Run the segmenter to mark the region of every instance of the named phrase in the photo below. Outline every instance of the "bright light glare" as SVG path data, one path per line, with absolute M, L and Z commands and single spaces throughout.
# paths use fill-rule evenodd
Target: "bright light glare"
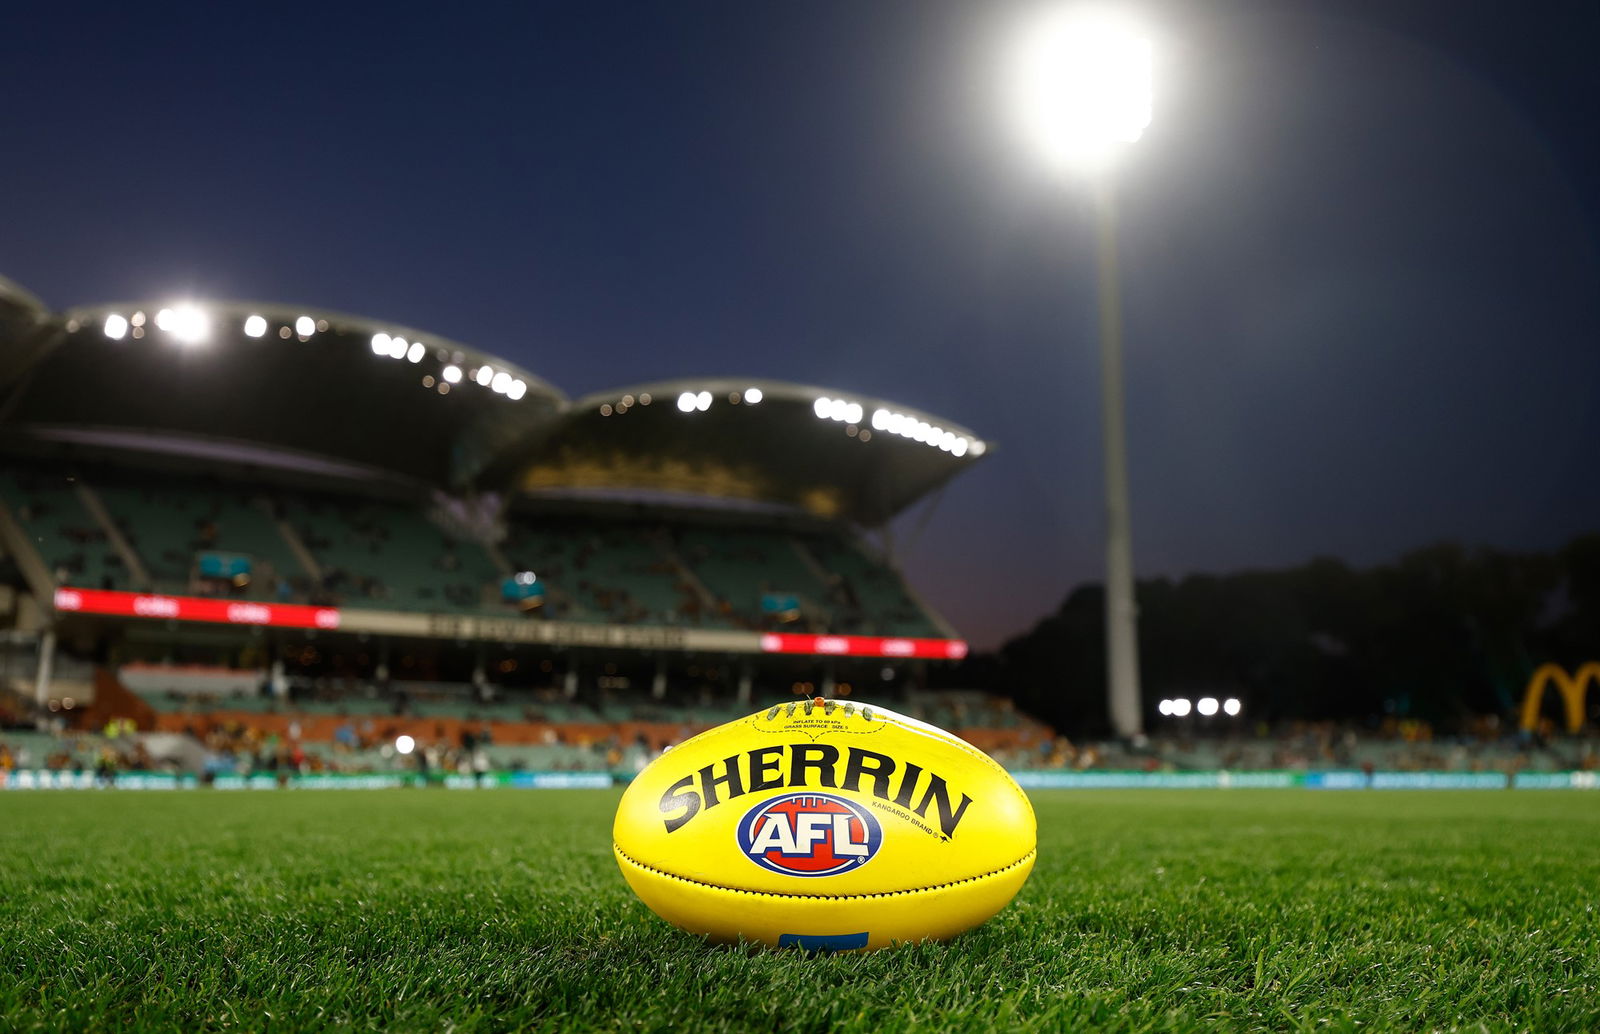
M 484 386 L 489 386 L 494 375 L 492 367 L 485 365 L 477 370 L 474 378 L 479 385 Z
M 458 366 L 452 365 L 448 365 L 443 368 L 442 373 L 443 379 L 451 384 L 455 384 L 460 382 L 462 378 L 462 371 Z
M 260 338 L 266 333 L 267 325 L 265 318 L 259 315 L 250 315 L 245 321 L 243 327 L 244 333 L 251 338 Z
M 701 391 L 695 398 L 696 408 L 700 411 L 707 411 L 712 403 L 712 394 L 708 391 Z
M 373 335 L 371 339 L 371 348 L 374 354 L 381 356 L 387 356 L 389 353 L 391 339 L 388 334 L 381 332 Z
M 178 341 L 187 344 L 195 344 L 206 340 L 210 334 L 210 319 L 206 314 L 195 306 L 186 304 L 170 310 L 162 310 L 157 319 L 158 327 L 169 332 Z M 162 322 L 162 315 L 167 318 Z
M 1171 701 L 1170 713 L 1174 716 L 1181 717 L 1187 716 L 1191 710 L 1191 701 L 1186 698 L 1176 698 Z
M 395 741 L 395 748 L 398 753 L 402 755 L 409 755 L 414 751 L 416 744 L 413 737 L 407 734 L 400 734 Z
M 507 397 L 513 401 L 518 400 L 523 397 L 526 391 L 526 383 L 519 379 L 514 379 L 511 385 L 507 392 Z
M 1172 701 L 1169 699 L 1162 699 L 1158 705 L 1158 713 L 1165 716 L 1170 714 L 1172 709 Z
M 1229 716 L 1236 716 L 1240 713 L 1242 708 L 1240 700 L 1236 698 L 1227 698 L 1223 704 L 1223 710 Z
M 747 389 L 743 396 L 744 402 L 751 405 L 759 404 L 764 399 L 764 394 L 760 388 L 752 387 Z
M 297 335 L 303 337 L 309 337 L 316 331 L 316 323 L 312 318 L 306 315 L 301 315 L 296 319 L 294 328 Z
M 820 419 L 827 419 L 830 415 L 831 406 L 832 400 L 826 397 L 820 397 L 815 400 L 813 407 L 816 417 Z
M 689 392 L 682 392 L 678 398 L 677 403 L 677 408 L 682 412 L 687 413 L 694 412 L 697 407 L 697 403 L 696 394 Z
M 425 355 L 426 349 L 424 345 L 420 342 L 413 342 L 406 353 L 406 357 L 409 362 L 414 364 L 420 362 Z
M 1219 701 L 1215 698 L 1210 697 L 1200 698 L 1197 708 L 1200 715 L 1209 717 L 1215 715 L 1219 709 Z
M 494 374 L 490 384 L 491 389 L 495 392 L 503 394 L 507 391 L 510 385 L 511 379 L 510 375 L 503 371 Z
M 1137 141 L 1152 119 L 1152 53 L 1150 41 L 1133 27 L 1102 11 L 1057 10 L 1027 28 L 1019 38 L 1010 72 L 1008 100 L 1022 134 L 1056 167 L 1093 167 L 1103 164 L 1119 145 Z
M 116 340 L 122 339 L 128 332 L 129 327 L 128 320 L 119 314 L 112 314 L 105 319 L 104 332 L 107 337 Z

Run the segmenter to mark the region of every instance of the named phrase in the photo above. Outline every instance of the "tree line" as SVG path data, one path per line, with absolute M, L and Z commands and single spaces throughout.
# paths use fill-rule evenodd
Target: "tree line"
M 1600 657 L 1600 540 L 1600 534 L 1582 536 L 1551 552 L 1518 552 L 1443 543 L 1409 552 L 1394 562 L 1360 570 L 1328 557 L 1288 569 L 1138 581 L 1140 663 L 1147 720 L 1155 720 L 1155 701 L 1168 697 L 1239 697 L 1249 721 L 1328 719 L 1375 723 L 1385 717 L 1412 717 L 1449 729 L 1491 713 L 1513 722 L 1529 673 L 1546 660 L 1572 666 Z M 980 686 L 1013 697 L 1019 706 L 1071 734 L 1102 734 L 1108 727 L 1105 699 L 1103 586 L 1091 583 L 1072 590 L 1058 609 L 993 653 L 977 654 L 944 676 L 953 685 Z M 1600 702 L 1600 688 L 1590 693 L 1590 714 Z M 1544 707 L 1556 714 L 1553 692 Z

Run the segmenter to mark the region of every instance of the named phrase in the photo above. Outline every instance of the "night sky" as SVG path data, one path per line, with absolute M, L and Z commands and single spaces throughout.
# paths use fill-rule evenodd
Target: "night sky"
M 846 1 L 687 3 L 531 4 L 491 16 L 462 5 L 373 6 L 361 14 L 321 5 L 7 9 L 0 45 L 4 194 L 0 270 L 54 306 L 186 296 L 296 302 L 409 323 L 507 356 L 572 394 L 651 379 L 708 373 L 786 378 L 898 400 L 973 427 L 997 448 L 945 491 L 932 515 L 902 518 L 896 534 L 912 581 L 981 646 L 1017 633 L 1102 569 L 1102 504 L 1092 228 L 1084 185 L 1050 175 L 1010 130 L 999 89 L 1008 39 L 1038 4 Z M 1600 523 L 1600 5 L 1575 3 L 1194 3 L 1137 7 L 1156 39 L 1159 76 L 1154 125 L 1119 168 L 1135 559 L 1140 576 L 1285 565 L 1328 554 L 1367 564 L 1443 538 L 1508 547 L 1548 547 Z

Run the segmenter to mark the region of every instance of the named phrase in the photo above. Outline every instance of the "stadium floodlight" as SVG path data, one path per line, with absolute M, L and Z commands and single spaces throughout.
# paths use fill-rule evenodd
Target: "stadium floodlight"
M 315 320 L 311 317 L 307 315 L 302 315 L 296 318 L 294 326 L 295 333 L 301 337 L 310 337 L 317 329 Z
M 1199 700 L 1197 706 L 1198 713 L 1203 716 L 1211 717 L 1218 713 L 1220 707 L 1219 702 L 1216 698 L 1210 697 L 1204 697 Z
M 490 383 L 490 387 L 495 393 L 504 394 L 510 386 L 511 378 L 509 374 L 503 371 L 500 371 L 495 373 Z
M 1171 715 L 1178 717 L 1185 717 L 1190 713 L 1192 708 L 1191 701 L 1186 698 L 1176 698 L 1171 701 Z
M 696 411 L 697 407 L 697 399 L 694 393 L 686 391 L 680 394 L 677 401 L 677 407 L 681 413 L 690 413 Z
M 394 745 L 396 751 L 402 755 L 410 755 L 416 747 L 416 743 L 413 737 L 407 734 L 401 734 L 396 739 Z
M 1008 107 L 1019 132 L 1054 170 L 1104 173 L 1119 152 L 1142 136 L 1152 119 L 1153 48 L 1149 39 L 1131 24 L 1092 6 L 1051 9 L 1020 32 L 1007 80 Z M 1120 737 L 1138 736 L 1142 715 L 1126 462 L 1120 292 L 1118 288 L 1115 223 L 1110 177 L 1096 174 L 1099 298 L 1107 525 L 1105 603 L 1107 698 L 1113 727 Z
M 390 335 L 380 332 L 373 335 L 371 339 L 371 350 L 375 355 L 386 356 L 389 354 L 390 342 Z
M 481 386 L 486 387 L 490 385 L 494 375 L 493 369 L 489 365 L 485 365 L 477 369 L 473 379 Z
M 1164 716 L 1169 715 L 1172 709 L 1172 700 L 1163 698 L 1158 704 L 1158 713 Z
M 953 455 L 959 458 L 965 456 L 969 449 L 969 441 L 964 437 L 958 436 L 952 445 L 951 451 Z
M 391 358 L 398 359 L 402 358 L 407 354 L 409 347 L 409 342 L 403 337 L 396 336 L 391 338 L 389 344 L 388 354 Z
M 1242 709 L 1241 701 L 1236 698 L 1227 698 L 1223 703 L 1223 710 L 1225 714 L 1231 717 L 1239 715 Z
M 872 429 L 880 431 L 886 430 L 888 426 L 890 415 L 888 411 L 880 408 L 875 409 L 871 417 L 871 425 Z
M 708 410 L 712 402 L 712 394 L 708 391 L 703 390 L 695 396 L 696 409 L 703 412 Z
M 128 320 L 120 314 L 112 314 L 106 317 L 103 330 L 106 336 L 114 340 L 120 340 L 127 335 L 129 328 Z
M 209 316 L 194 305 L 184 304 L 171 309 L 164 309 L 158 314 L 157 323 L 159 328 L 166 331 L 176 340 L 184 344 L 197 344 L 209 339 L 211 326 Z
M 507 392 L 507 397 L 513 401 L 521 399 L 526 392 L 526 383 L 520 379 L 514 379 L 511 384 Z
M 1134 26 L 1106 12 L 1085 8 L 1069 8 L 1050 12 L 1021 32 L 1009 84 L 1012 113 L 1019 133 L 1057 169 L 1098 169 L 1107 164 L 1121 146 L 1138 141 L 1152 120 L 1152 49 L 1150 40 Z
M 819 397 L 814 401 L 813 408 L 815 416 L 820 419 L 825 419 L 829 418 L 831 404 L 832 400 L 826 397 Z
M 426 354 L 426 348 L 420 341 L 412 343 L 406 353 L 406 357 L 409 362 L 413 364 L 419 363 Z
M 243 330 L 248 337 L 257 338 L 264 336 L 267 330 L 267 321 L 261 315 L 252 314 L 244 321 Z
M 459 383 L 462 378 L 462 372 L 459 366 L 453 365 L 446 365 L 442 371 L 442 376 L 445 381 L 454 384 Z
M 751 405 L 759 404 L 764 399 L 764 394 L 760 388 L 756 387 L 750 387 L 744 392 L 743 397 L 744 402 Z

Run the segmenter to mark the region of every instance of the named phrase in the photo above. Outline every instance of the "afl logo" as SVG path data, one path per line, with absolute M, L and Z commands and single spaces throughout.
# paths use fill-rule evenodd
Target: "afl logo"
M 829 876 L 852 870 L 868 862 L 880 849 L 883 838 L 881 825 L 868 809 L 842 797 L 815 793 L 796 793 L 767 799 L 751 808 L 742 819 L 736 832 L 742 852 L 753 862 L 773 872 L 802 877 Z

